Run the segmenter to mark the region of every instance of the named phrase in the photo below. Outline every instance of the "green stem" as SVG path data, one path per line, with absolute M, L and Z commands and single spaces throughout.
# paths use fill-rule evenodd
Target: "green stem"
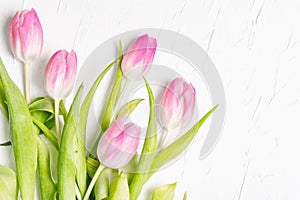
M 55 119 L 56 131 L 57 135 L 58 143 L 60 143 L 61 137 L 60 129 L 59 122 L 60 124 L 59 117 L 59 105 L 60 101 L 59 99 L 55 99 L 55 104 L 54 102 L 55 106 L 55 111 L 54 109 L 55 115 Z
M 96 182 L 102 171 L 105 167 L 104 166 L 100 164 L 92 179 L 90 183 L 83 199 L 84 200 L 88 200 L 94 186 Z
M 166 146 L 166 144 L 168 140 L 169 135 L 169 131 L 167 128 L 166 130 L 163 134 L 160 142 L 158 150 L 160 151 L 164 149 Z
M 82 200 L 82 198 L 78 187 L 76 183 L 75 184 L 75 189 L 77 200 Z
M 27 103 L 30 103 L 30 86 L 29 77 L 30 79 L 29 73 L 30 63 L 28 62 L 24 62 L 24 73 L 25 89 L 25 98 Z
M 59 150 L 59 148 L 58 144 L 57 139 L 45 125 L 37 119 L 35 117 L 31 116 L 31 119 L 34 124 L 41 129 L 41 130 L 49 141 L 54 145 L 57 150 Z

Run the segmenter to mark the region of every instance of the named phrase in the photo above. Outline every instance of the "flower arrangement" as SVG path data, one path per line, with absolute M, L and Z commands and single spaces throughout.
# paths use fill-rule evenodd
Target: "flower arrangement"
M 188 125 L 194 113 L 196 101 L 196 92 L 192 84 L 179 77 L 170 82 L 159 101 L 160 108 L 156 111 L 154 95 L 151 88 L 147 81 L 146 74 L 150 70 L 157 46 L 157 41 L 146 34 L 137 38 L 124 54 L 120 42 L 118 58 L 110 63 L 99 75 L 85 97 L 81 101 L 83 88 L 83 84 L 79 87 L 69 109 L 65 107 L 64 101 L 72 91 L 76 77 L 77 67 L 77 57 L 74 51 L 59 50 L 51 56 L 44 72 L 44 87 L 50 97 L 38 97 L 31 100 L 29 84 L 29 78 L 30 63 L 38 59 L 43 47 L 43 30 L 35 9 L 19 11 L 12 19 L 10 25 L 10 38 L 11 50 L 16 59 L 24 63 L 25 94 L 23 95 L 15 83 L 11 80 L 0 58 L 0 106 L 9 123 L 11 141 L 1 145 L 12 145 L 14 153 L 16 166 L 16 172 L 6 166 L 0 166 L 0 199 L 17 199 L 19 194 L 22 200 L 34 200 L 34 190 L 36 177 L 38 173 L 40 197 L 44 200 L 55 199 L 63 200 L 70 199 L 86 200 L 91 199 L 100 200 L 104 199 L 115 200 L 136 200 L 142 190 L 143 186 L 151 177 L 154 173 L 171 160 L 179 156 L 189 145 L 206 119 L 213 113 L 217 106 L 214 107 L 206 114 L 184 134 L 174 141 L 167 143 L 169 134 L 173 134 L 183 126 Z M 89 110 L 95 93 L 102 80 L 109 70 L 115 70 L 115 78 L 104 111 L 101 128 L 92 151 L 88 152 L 86 146 L 86 129 Z M 117 113 L 113 112 L 122 92 L 126 89 L 123 79 L 134 81 L 144 80 L 149 100 L 149 109 L 148 124 L 145 140 L 141 142 L 141 128 L 127 119 L 143 99 L 134 99 L 126 103 Z M 176 183 L 158 187 L 152 192 L 152 199 L 170 200 L 174 198 Z M 160 139 L 157 134 L 157 123 L 161 123 L 166 131 Z M 57 160 L 56 174 L 51 167 L 51 163 L 53 159 Z M 55 153 L 51 153 L 50 149 L 54 149 Z M 139 145 L 143 150 L 138 151 Z M 187 199 L 186 193 L 183 199 Z

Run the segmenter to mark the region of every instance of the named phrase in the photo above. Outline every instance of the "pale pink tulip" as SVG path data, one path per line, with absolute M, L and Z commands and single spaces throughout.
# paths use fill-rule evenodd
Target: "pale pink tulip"
M 151 38 L 146 34 L 137 38 L 125 54 L 123 58 L 121 66 L 123 74 L 129 79 L 133 80 L 137 80 L 142 79 L 142 78 L 149 70 L 153 61 L 154 57 L 156 51 L 157 43 L 155 38 Z
M 139 137 L 141 132 L 141 128 L 133 123 L 129 123 L 125 124 L 125 117 L 118 117 L 105 132 L 101 138 L 98 145 L 97 154 L 99 159 L 101 163 L 108 167 L 112 168 L 117 169 L 126 165 L 132 158 L 135 154 L 137 150 L 139 143 Z
M 189 84 L 181 78 L 176 78 L 168 85 L 163 94 L 160 103 L 159 118 L 162 125 L 165 129 L 171 130 L 179 128 L 185 126 L 192 117 L 194 113 L 196 100 L 195 97 L 195 90 L 192 84 Z
M 70 53 L 65 50 L 59 50 L 51 57 L 46 67 L 44 74 L 44 85 L 46 90 L 51 97 L 58 100 L 66 98 L 71 92 L 75 81 L 77 68 L 77 57 L 73 49 Z
M 43 45 L 43 31 L 37 14 L 34 9 L 29 10 L 25 10 L 17 12 L 11 21 L 9 34 L 10 38 L 10 44 L 12 52 L 16 58 L 23 62 L 30 62 L 40 55 Z

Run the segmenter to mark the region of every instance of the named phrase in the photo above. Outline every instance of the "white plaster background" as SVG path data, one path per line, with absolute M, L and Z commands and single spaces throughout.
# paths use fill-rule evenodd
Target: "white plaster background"
M 178 173 L 171 174 L 164 170 L 164 181 L 155 181 L 155 175 L 146 188 L 152 188 L 157 184 L 179 181 L 176 199 L 182 199 L 183 191 L 188 190 L 189 199 L 221 200 L 254 200 L 291 200 L 300 199 L 300 157 L 300 130 L 299 126 L 300 112 L 300 1 L 294 0 L 174 0 L 157 1 L 133 0 L 128 1 L 66 0 L 41 1 L 35 0 L 26 0 L 22 1 L 12 0 L 6 1 L 2 0 L 0 4 L 0 54 L 10 74 L 20 87 L 22 86 L 22 68 L 20 63 L 15 61 L 10 53 L 7 38 L 9 21 L 17 10 L 35 7 L 44 28 L 45 48 L 39 61 L 33 65 L 35 81 L 33 84 L 33 96 L 44 95 L 43 90 L 40 86 L 42 73 L 49 57 L 55 50 L 63 48 L 69 49 L 74 48 L 77 53 L 80 66 L 91 52 L 100 44 L 112 36 L 128 30 L 140 28 L 161 28 L 173 30 L 188 36 L 208 51 L 222 78 L 227 98 L 227 107 L 226 120 L 221 139 L 211 155 L 204 160 L 197 159 L 200 148 L 197 140 L 185 157 L 178 164 Z M 0 147 L 0 164 L 11 164 L 7 156 L 12 154 L 9 148 Z M 0 133 L 0 142 L 8 140 L 5 133 L 9 129 L 1 114 Z M 148 199 L 146 191 L 140 199 Z

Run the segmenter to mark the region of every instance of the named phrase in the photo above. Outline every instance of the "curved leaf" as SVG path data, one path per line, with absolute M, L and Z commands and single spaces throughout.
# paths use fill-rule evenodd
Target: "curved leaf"
M 174 184 L 169 184 L 161 186 L 155 189 L 154 190 L 152 196 L 152 200 L 173 200 L 175 195 L 176 183 L 172 183 Z
M 35 178 L 37 166 L 37 143 L 36 138 L 37 136 L 34 131 L 30 113 L 28 109 L 27 104 L 21 92 L 17 86 L 10 78 L 0 58 L 0 80 L 2 84 L 7 105 L 9 113 L 10 132 L 12 135 L 12 141 L 16 163 L 18 183 L 20 187 L 21 198 L 24 200 L 32 200 L 34 197 L 34 190 Z
M 88 115 L 91 104 L 95 93 L 100 83 L 108 71 L 113 67 L 116 62 L 117 61 L 114 61 L 108 66 L 106 68 L 97 78 L 90 89 L 83 102 L 80 111 L 79 121 L 78 128 L 77 142 L 78 148 L 77 146 L 78 151 L 76 155 L 76 163 L 75 161 L 77 171 L 76 176 L 76 178 L 81 195 L 84 195 L 86 188 L 86 178 L 87 180 L 86 173 L 86 147 L 85 143 L 86 139 L 86 128 Z
M 130 101 L 121 108 L 115 117 L 115 119 L 116 119 L 121 116 L 124 115 L 128 115 L 128 116 L 134 111 L 141 101 L 145 100 L 143 99 L 134 99 Z
M 11 200 L 17 200 L 18 194 L 18 190 L 16 174 L 13 170 L 5 166 L 1 165 L 0 166 L 0 199 Z
M 167 162 L 175 158 L 181 154 L 188 146 L 192 141 L 198 132 L 198 131 L 203 124 L 212 113 L 217 109 L 218 105 L 214 107 L 195 124 L 190 130 L 167 147 L 158 153 L 154 160 L 151 168 L 153 172 L 156 171 Z
M 59 154 L 58 159 L 58 183 L 57 187 L 58 193 L 58 199 L 64 200 L 65 199 L 71 200 L 75 200 L 75 179 L 76 171 L 74 158 L 75 156 L 75 148 L 76 136 L 78 120 L 78 113 L 80 98 L 82 93 L 83 85 L 81 85 L 77 92 L 77 93 L 74 99 L 67 117 L 67 119 L 62 132 L 62 137 L 61 141 Z
M 130 185 L 130 199 L 132 200 L 136 200 L 140 193 L 145 182 L 147 181 L 148 177 L 148 173 L 149 173 L 151 169 L 151 165 L 156 154 L 158 143 L 157 139 L 156 122 L 156 112 L 154 98 L 152 91 L 148 83 L 145 78 L 145 82 L 148 93 L 149 99 L 149 109 L 150 109 L 148 125 L 146 136 L 140 158 L 138 169 L 138 173 L 135 174 Z

